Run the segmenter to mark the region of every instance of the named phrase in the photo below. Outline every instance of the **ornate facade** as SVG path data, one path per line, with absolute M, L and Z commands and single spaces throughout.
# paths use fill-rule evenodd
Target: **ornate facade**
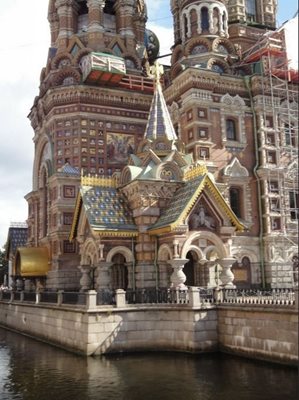
M 268 43 L 269 36 L 283 45 L 282 33 L 275 31 L 276 1 L 224 0 L 174 0 L 170 1 L 174 24 L 174 41 L 170 66 L 161 78 L 159 71 L 155 90 L 149 66 L 157 55 L 158 47 L 155 36 L 146 29 L 146 6 L 143 0 L 121 0 L 51 0 L 49 4 L 51 43 L 46 67 L 42 70 L 40 90 L 29 115 L 34 132 L 35 156 L 33 171 L 33 191 L 26 196 L 29 206 L 28 229 L 28 247 L 47 249 L 49 255 L 46 288 L 51 289 L 125 288 L 190 285 L 211 287 L 220 284 L 231 286 L 235 274 L 234 284 L 240 287 L 267 285 L 275 287 L 293 285 L 292 259 L 296 256 L 298 221 L 297 214 L 298 189 L 291 174 L 295 167 L 298 123 L 296 91 L 290 85 L 297 82 L 295 77 L 273 76 L 278 72 L 265 63 L 265 58 L 274 61 L 282 58 L 284 52 L 276 53 Z M 278 90 L 278 79 L 283 81 L 283 90 Z M 182 281 L 182 269 L 186 276 Z

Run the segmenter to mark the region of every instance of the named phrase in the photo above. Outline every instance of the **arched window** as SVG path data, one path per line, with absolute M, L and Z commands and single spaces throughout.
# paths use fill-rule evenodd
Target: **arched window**
M 231 208 L 237 217 L 240 218 L 242 215 L 241 209 L 242 210 L 241 204 L 242 198 L 241 193 L 241 189 L 239 188 L 233 187 L 231 188 L 230 189 L 230 202 Z
M 250 19 L 255 20 L 256 16 L 256 0 L 246 0 L 246 12 L 248 19 Z
M 237 136 L 236 121 L 232 119 L 227 119 L 226 122 L 226 134 L 227 140 L 231 140 L 235 141 L 237 140 Z
M 184 26 L 183 24 L 184 32 L 184 36 L 187 37 L 188 31 L 188 20 L 186 15 L 184 15 Z
M 116 254 L 112 259 L 113 264 L 111 268 L 111 283 L 112 289 L 116 290 L 117 289 L 122 289 L 126 290 L 128 286 L 128 271 L 127 267 L 125 263 L 126 262 L 125 257 L 121 254 Z
M 184 272 L 186 276 L 186 280 L 185 284 L 188 286 L 195 286 L 195 260 L 194 256 L 192 252 L 188 252 L 187 257 L 186 257 L 189 261 L 185 264 L 184 268 Z
M 203 7 L 201 10 L 201 27 L 203 32 L 205 31 L 209 31 L 209 14 L 208 9 L 207 7 Z

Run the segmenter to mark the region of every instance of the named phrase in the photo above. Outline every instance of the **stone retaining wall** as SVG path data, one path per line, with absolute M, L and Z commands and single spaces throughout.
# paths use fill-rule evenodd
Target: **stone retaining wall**
M 157 307 L 153 308 L 137 307 L 123 309 L 107 308 L 100 311 L 87 311 L 71 308 L 50 307 L 38 305 L 14 304 L 0 303 L 0 325 L 8 327 L 20 332 L 27 334 L 86 355 L 96 355 L 111 352 L 128 351 L 151 351 L 158 350 L 198 352 L 205 351 L 214 351 L 218 349 L 217 340 L 217 316 L 215 308 L 204 310 L 193 310 L 189 308 L 167 307 Z
M 218 320 L 218 337 L 220 349 L 224 351 L 253 358 L 277 362 L 297 365 L 298 361 L 298 311 L 287 307 L 283 308 L 273 307 L 251 306 L 231 306 L 220 306 L 217 308 Z
M 233 305 L 204 306 L 203 308 L 185 305 L 153 306 L 100 307 L 88 310 L 64 306 L 50 306 L 38 304 L 34 305 L 24 302 L 20 303 L 16 302 L 10 303 L 0 301 L 0 325 L 5 326 L 20 332 L 85 355 L 95 355 L 114 352 L 149 351 L 161 350 L 195 352 L 205 352 L 221 350 L 258 359 L 290 364 L 296 364 L 298 360 L 298 314 L 294 307 L 276 307 Z

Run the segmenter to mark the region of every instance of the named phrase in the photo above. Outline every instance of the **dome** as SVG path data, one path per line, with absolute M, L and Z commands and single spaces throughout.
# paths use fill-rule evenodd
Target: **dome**
M 148 29 L 147 29 L 145 33 L 145 45 L 148 55 L 150 61 L 154 61 L 157 57 L 159 54 L 160 48 L 160 44 L 158 38 L 155 33 Z

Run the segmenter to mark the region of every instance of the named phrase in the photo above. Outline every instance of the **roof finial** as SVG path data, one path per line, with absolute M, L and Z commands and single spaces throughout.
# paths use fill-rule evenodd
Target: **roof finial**
M 163 65 L 162 65 L 157 61 L 155 61 L 154 65 L 150 67 L 150 69 L 149 71 L 152 78 L 155 79 L 156 86 L 161 85 L 161 77 L 164 73 L 164 70 Z

